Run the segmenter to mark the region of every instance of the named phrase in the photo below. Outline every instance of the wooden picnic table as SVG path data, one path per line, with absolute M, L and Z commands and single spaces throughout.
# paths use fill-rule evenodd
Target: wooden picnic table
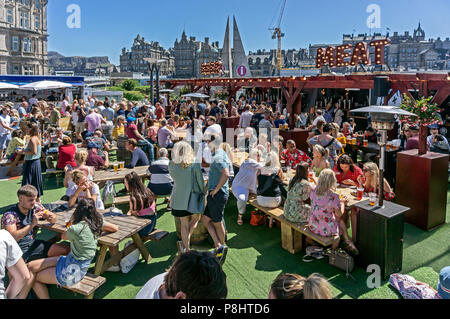
M 345 196 L 348 200 L 347 207 L 350 208 L 361 202 L 365 201 L 369 199 L 367 196 L 364 196 L 362 200 L 358 201 L 356 196 L 352 194 L 356 191 L 348 186 L 348 188 L 344 186 L 340 186 L 334 191 L 339 195 L 341 200 Z M 235 152 L 234 157 L 233 166 L 240 168 L 242 164 L 248 157 L 248 153 L 244 152 Z M 294 176 L 296 170 L 291 170 L 285 173 L 284 174 L 285 178 L 282 183 L 287 187 Z
M 122 170 L 115 172 L 113 169 L 96 171 L 95 176 L 93 182 L 98 184 L 102 184 L 107 182 L 108 181 L 123 181 L 126 175 L 127 175 L 133 171 L 137 173 L 137 175 L 143 179 L 147 178 L 147 176 L 148 166 L 143 166 L 141 167 L 135 167 L 134 169 L 130 169 L 126 168 Z
M 118 264 L 124 257 L 128 255 L 137 248 L 141 253 L 146 262 L 149 263 L 152 258 L 138 233 L 141 230 L 151 223 L 149 220 L 125 215 L 121 215 L 119 216 L 105 216 L 104 220 L 109 223 L 115 224 L 119 227 L 119 231 L 115 233 L 103 233 L 98 240 L 98 244 L 100 247 L 100 251 L 95 262 L 95 268 L 94 275 L 99 276 L 112 266 Z M 46 221 L 41 221 L 38 223 L 38 227 L 49 230 L 56 233 L 61 234 L 66 232 L 65 221 L 69 219 L 74 214 L 75 208 L 70 210 L 58 213 L 54 213 L 57 215 L 57 221 L 54 225 Z M 132 238 L 134 244 L 129 246 L 118 254 L 105 261 L 107 252 L 111 248 L 116 247 L 127 238 Z M 98 211 L 103 214 L 110 213 L 110 210 Z

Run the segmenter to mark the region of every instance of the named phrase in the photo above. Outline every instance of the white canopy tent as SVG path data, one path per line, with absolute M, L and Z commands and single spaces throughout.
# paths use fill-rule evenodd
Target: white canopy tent
M 0 83 L 0 89 L 5 89 L 3 90 L 10 89 L 19 89 L 19 86 L 7 83 L 1 82 Z
M 73 87 L 72 85 L 67 83 L 55 81 L 37 81 L 39 82 L 35 82 L 20 86 L 20 89 L 25 90 L 31 90 L 35 91 L 44 90 L 58 89 L 69 88 Z

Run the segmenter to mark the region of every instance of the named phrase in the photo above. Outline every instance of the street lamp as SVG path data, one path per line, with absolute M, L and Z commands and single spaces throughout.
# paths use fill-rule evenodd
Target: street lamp
M 381 137 L 379 142 L 380 150 L 380 163 L 379 200 L 378 206 L 383 208 L 384 196 L 384 182 L 385 160 L 385 149 L 387 141 L 387 131 L 392 130 L 394 127 L 396 119 L 395 116 L 418 116 L 395 106 L 370 106 L 350 111 L 353 113 L 371 113 L 371 119 L 372 127 L 377 130 L 381 132 Z
M 161 64 L 166 62 L 167 61 L 162 59 L 148 58 L 143 58 L 143 60 L 147 62 L 150 73 L 150 96 L 152 106 L 154 103 L 154 86 L 153 81 L 154 77 L 154 73 L 156 73 L 156 95 L 158 102 L 160 97 L 159 92 L 159 80 L 160 66 Z

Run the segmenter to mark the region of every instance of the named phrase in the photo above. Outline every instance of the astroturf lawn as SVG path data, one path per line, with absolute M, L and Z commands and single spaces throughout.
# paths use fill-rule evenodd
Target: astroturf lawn
M 303 252 L 293 255 L 281 248 L 281 232 L 279 228 L 270 229 L 266 227 L 253 227 L 249 225 L 249 213 L 246 214 L 244 227 L 236 224 L 237 214 L 236 200 L 231 195 L 225 214 L 228 235 L 229 252 L 223 268 L 227 276 L 228 298 L 237 299 L 259 299 L 267 297 L 271 282 L 281 273 L 297 273 L 306 277 L 315 272 L 323 274 L 331 283 L 334 297 L 339 298 L 397 299 L 401 297 L 391 288 L 386 280 L 379 289 L 368 289 L 366 282 L 369 275 L 364 269 L 356 267 L 352 274 L 355 280 L 346 278 L 345 273 L 327 264 L 325 260 L 306 263 L 302 262 Z M 147 266 L 142 260 L 127 274 L 106 272 L 103 276 L 108 280 L 95 294 L 95 298 L 102 299 L 127 299 L 134 298 L 140 289 L 150 278 L 163 272 L 170 266 L 177 253 L 176 244 L 177 239 L 174 220 L 170 212 L 165 210 L 166 205 L 158 201 L 159 216 L 156 229 L 169 231 L 170 235 L 160 242 L 151 242 L 146 244 L 153 259 Z M 418 280 L 436 287 L 439 270 L 450 264 L 450 187 L 448 188 L 447 223 L 434 231 L 426 232 L 405 223 L 403 259 L 403 273 L 412 275 Z M 61 198 L 65 192 L 62 183 L 62 178 L 57 179 L 54 175 L 44 175 L 44 190 L 43 203 L 50 203 Z M 20 186 L 21 178 L 14 180 L 0 182 L 0 212 L 4 213 L 6 208 L 16 202 L 16 193 Z M 49 293 L 52 298 L 81 298 L 81 296 L 52 286 Z M 52 237 L 51 232 L 41 231 L 37 237 L 45 239 Z M 194 248 L 204 250 L 212 249 L 211 245 L 207 242 Z M 127 206 L 119 208 L 126 212 Z M 123 189 L 118 185 L 117 190 Z

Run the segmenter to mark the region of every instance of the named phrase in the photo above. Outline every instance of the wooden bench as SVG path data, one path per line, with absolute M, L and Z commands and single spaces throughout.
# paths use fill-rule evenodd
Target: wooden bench
M 130 200 L 130 196 L 129 195 L 125 196 L 115 197 L 113 204 L 116 205 L 121 205 L 128 204 Z M 164 199 L 168 196 L 157 196 L 156 199 L 160 198 L 164 198 Z M 109 205 L 104 205 L 107 206 L 111 206 L 111 204 Z
M 290 252 L 291 254 L 295 254 L 302 250 L 303 240 L 305 236 L 311 239 L 325 247 L 331 246 L 334 241 L 334 237 L 323 237 L 315 234 L 310 231 L 307 224 L 296 224 L 289 221 L 284 217 L 284 212 L 282 208 L 269 209 L 258 205 L 257 201 L 255 196 L 250 196 L 249 204 L 254 207 L 280 222 L 281 224 L 282 248 Z
M 96 276 L 92 274 L 88 273 L 83 279 L 82 281 L 74 286 L 70 287 L 64 287 L 62 288 L 82 295 L 85 296 L 85 299 L 93 299 L 95 291 L 106 282 L 106 278 L 100 276 Z

